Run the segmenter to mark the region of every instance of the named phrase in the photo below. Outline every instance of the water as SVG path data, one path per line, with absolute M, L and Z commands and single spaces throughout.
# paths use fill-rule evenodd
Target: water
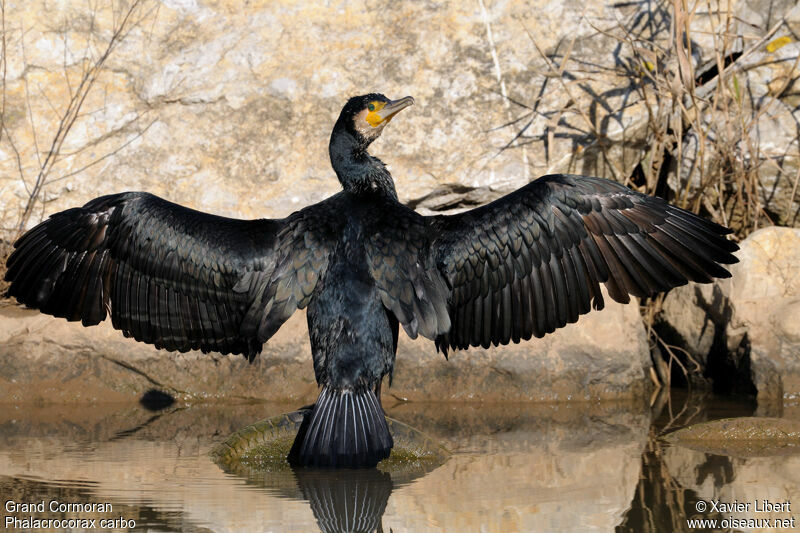
M 368 472 L 280 473 L 255 481 L 224 473 L 208 456 L 212 446 L 251 422 L 295 409 L 297 405 L 265 404 L 195 405 L 152 413 L 137 405 L 49 406 L 5 406 L 0 413 L 0 497 L 4 524 L 13 525 L 6 517 L 67 520 L 111 520 L 115 530 L 152 531 L 311 531 L 344 529 L 390 531 L 600 531 L 643 532 L 715 530 L 687 527 L 688 518 L 725 518 L 726 513 L 698 512 L 697 501 L 751 501 L 762 498 L 800 502 L 800 457 L 737 458 L 711 455 L 663 443 L 657 437 L 663 430 L 722 417 L 754 415 L 752 402 L 673 395 L 656 403 L 657 407 L 625 403 L 513 404 L 398 404 L 387 407 L 388 415 L 411 425 L 439 440 L 454 453 L 444 465 L 412 479 Z M 45 504 L 44 513 L 34 509 L 9 512 L 7 502 Z M 65 503 L 109 505 L 87 509 L 58 509 Z

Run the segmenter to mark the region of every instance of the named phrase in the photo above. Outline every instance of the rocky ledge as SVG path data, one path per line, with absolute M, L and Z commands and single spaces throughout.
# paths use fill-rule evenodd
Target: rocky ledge
M 695 376 L 711 380 L 720 392 L 757 393 L 759 402 L 792 401 L 800 397 L 800 229 L 769 227 L 754 232 L 740 244 L 739 263 L 731 266 L 732 278 L 707 285 L 693 284 L 673 290 L 666 297 L 657 329 L 667 342 L 684 350 L 692 359 L 685 362 Z
M 107 321 L 90 329 L 8 303 L 0 308 L 0 402 L 86 402 L 136 399 L 153 387 L 183 399 L 239 399 L 315 401 L 316 391 L 304 312 L 297 312 L 265 346 L 262 354 L 251 364 L 241 357 L 196 352 L 170 353 L 126 338 Z M 384 394 L 415 400 L 520 400 L 613 399 L 642 397 L 649 391 L 650 358 L 645 334 L 636 304 L 622 305 L 606 299 L 607 307 L 554 334 L 538 340 L 485 350 L 480 348 L 451 353 L 449 361 L 436 352 L 432 342 L 425 339 L 411 340 L 402 333 L 391 387 L 384 387 Z
M 264 347 L 263 353 L 251 364 L 241 357 L 196 352 L 170 353 L 125 338 L 107 322 L 89 329 L 6 302 L 0 306 L 0 402 L 85 402 L 135 399 L 154 387 L 182 399 L 239 399 L 313 401 L 316 393 L 304 312 L 297 312 Z M 739 263 L 731 266 L 733 278 L 709 284 L 691 284 L 669 292 L 657 320 L 656 331 L 683 361 L 693 381 L 711 383 L 721 392 L 757 393 L 760 403 L 793 400 L 800 392 L 800 230 L 772 227 L 757 231 L 740 244 Z M 484 350 L 479 348 L 451 353 L 449 361 L 436 352 L 432 342 L 421 338 L 412 340 L 402 333 L 391 387 L 384 387 L 384 394 L 415 400 L 537 400 L 541 401 L 638 398 L 648 395 L 654 370 L 645 333 L 636 303 L 621 305 L 606 298 L 607 309 L 584 316 L 579 322 L 542 339 Z

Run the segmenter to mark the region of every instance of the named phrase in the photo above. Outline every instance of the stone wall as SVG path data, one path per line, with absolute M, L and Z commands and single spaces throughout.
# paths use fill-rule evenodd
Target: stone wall
M 4 133 L 0 138 L 0 237 L 10 238 L 32 192 L 40 191 L 27 227 L 55 211 L 82 204 L 97 195 L 129 190 L 145 190 L 197 208 L 237 217 L 280 217 L 339 190 L 326 155 L 331 126 L 347 96 L 378 90 L 393 98 L 413 94 L 418 104 L 391 124 L 373 150 L 392 167 L 401 200 L 429 212 L 481 204 L 546 173 L 567 171 L 628 180 L 640 166 L 646 174 L 656 155 L 647 153 L 657 143 L 649 121 L 677 106 L 667 88 L 653 85 L 645 71 L 672 73 L 674 57 L 653 52 L 670 49 L 672 17 L 671 2 L 634 3 L 515 1 L 498 3 L 330 2 L 325 4 L 179 0 L 100 3 L 94 12 L 87 3 L 37 0 L 5 4 Z M 769 211 L 790 217 L 798 205 L 788 195 L 797 166 L 796 135 L 771 137 L 767 130 L 794 131 L 795 91 L 791 67 L 800 47 L 795 35 L 800 13 L 788 0 L 740 0 L 721 4 L 718 11 L 692 14 L 691 57 L 699 76 L 716 62 L 716 31 L 739 36 L 730 50 L 755 49 L 743 58 L 738 79 L 751 101 L 777 100 L 758 113 L 752 140 L 764 143 L 759 153 L 742 152 L 751 159 L 767 158 L 763 170 L 770 176 L 761 197 Z M 681 191 L 691 177 L 684 168 L 670 182 Z M 695 158 L 689 133 L 684 156 L 690 172 Z M 97 72 L 92 71 L 112 41 L 115 29 L 123 28 Z M 65 136 L 61 120 L 76 117 Z M 86 92 L 78 111 L 69 102 Z M 90 90 L 80 82 L 89 71 Z M 122 20 L 130 5 L 137 5 L 129 18 Z M 57 157 L 47 157 L 56 139 Z M 709 130 L 703 136 L 726 134 Z
M 304 311 L 296 313 L 264 347 L 263 353 L 251 365 L 243 357 L 189 352 L 185 354 L 171 353 L 125 338 L 107 322 L 90 329 L 16 306 L 0 306 L 0 403 L 87 402 L 136 400 L 153 387 L 183 400 L 284 400 L 313 403 L 318 392 L 314 377 Z M 384 398 L 443 401 L 546 400 L 584 400 L 644 397 L 650 389 L 649 370 L 651 365 L 644 331 L 636 304 L 621 305 L 607 299 L 607 308 L 540 340 L 503 347 L 451 352 L 449 362 L 436 352 L 432 342 L 421 338 L 412 341 L 402 332 L 392 386 L 383 386 Z

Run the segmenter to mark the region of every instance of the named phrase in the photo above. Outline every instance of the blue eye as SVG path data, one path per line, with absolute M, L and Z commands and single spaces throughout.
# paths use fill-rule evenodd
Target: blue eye
M 375 109 L 375 105 L 372 103 L 371 102 L 368 106 L 368 110 L 370 111 L 374 111 Z

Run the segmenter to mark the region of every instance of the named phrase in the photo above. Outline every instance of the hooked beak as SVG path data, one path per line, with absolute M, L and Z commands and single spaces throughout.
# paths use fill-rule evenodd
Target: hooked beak
M 386 103 L 383 108 L 376 112 L 381 121 L 389 122 L 393 116 L 402 110 L 414 104 L 415 102 L 414 98 L 410 96 L 407 96 L 397 100 L 392 100 Z

